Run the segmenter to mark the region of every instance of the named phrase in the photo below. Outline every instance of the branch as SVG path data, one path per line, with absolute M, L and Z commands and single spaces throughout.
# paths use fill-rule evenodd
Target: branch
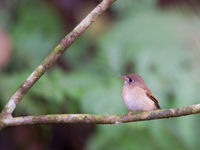
M 140 113 L 134 114 L 130 116 L 126 115 L 103 115 L 81 114 L 60 114 L 48 115 L 34 116 L 14 117 L 13 119 L 12 114 L 17 105 L 22 99 L 29 90 L 39 79 L 57 60 L 65 51 L 66 49 L 70 47 L 73 42 L 95 21 L 97 20 L 98 16 L 102 14 L 115 0 L 103 0 L 93 11 L 89 13 L 87 17 L 71 32 L 65 36 L 62 40 L 43 61 L 32 73 L 17 90 L 7 103 L 0 115 L 0 129 L 11 126 L 27 125 L 40 124 L 65 123 L 82 123 L 105 124 L 116 124 L 120 123 L 133 122 L 147 120 L 160 119 L 165 118 L 176 117 L 193 114 L 200 113 L 200 104 L 193 105 L 184 107 L 170 109 L 164 110 L 159 110 Z
M 166 118 L 177 117 L 194 114 L 199 113 L 200 113 L 200 104 L 196 104 L 194 105 L 183 107 L 170 109 L 162 110 L 151 111 L 134 114 L 130 116 L 126 115 L 127 114 L 119 115 L 102 115 L 82 114 L 55 114 L 51 115 L 31 116 L 18 117 L 12 118 L 13 117 L 7 118 L 1 118 L 0 121 L 0 129 L 11 126 L 31 125 L 38 124 L 54 124 L 63 123 L 67 124 L 72 123 L 96 124 L 116 124 L 123 123 L 140 121 L 149 120 L 159 119 Z
M 87 17 L 82 20 L 79 25 L 75 27 L 75 29 L 65 36 L 62 40 L 52 51 L 43 61 L 32 73 L 17 90 L 14 94 L 10 99 L 4 108 L 2 112 L 2 113 L 10 117 L 17 105 L 22 99 L 29 90 L 38 80 L 58 59 L 66 50 L 66 49 L 70 47 L 73 42 L 96 20 L 115 0 L 103 0 L 100 4 L 87 15 Z

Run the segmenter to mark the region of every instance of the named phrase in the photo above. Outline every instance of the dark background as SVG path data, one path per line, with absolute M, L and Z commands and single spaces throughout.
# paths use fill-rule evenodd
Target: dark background
M 134 72 L 141 75 L 159 101 L 162 108 L 179 107 L 199 103 L 200 73 L 199 65 L 200 61 L 200 10 L 200 2 L 196 0 L 179 1 L 175 0 L 118 0 L 72 45 L 56 63 L 33 87 L 16 108 L 13 116 L 64 113 L 78 113 L 111 114 L 129 113 L 122 101 L 121 94 L 122 82 L 118 75 Z M 0 132 L 0 150 L 44 150 L 48 149 L 57 150 L 65 149 L 76 150 L 130 150 L 135 149 L 140 150 L 165 150 L 170 149 L 195 150 L 200 147 L 199 137 L 200 133 L 199 125 L 200 121 L 199 114 L 184 117 L 115 125 L 91 125 L 77 124 L 41 125 L 14 127 L 7 128 Z M 0 108 L 2 109 L 10 97 L 20 85 L 48 54 L 52 48 L 86 16 L 100 1 L 93 0 L 0 0 Z

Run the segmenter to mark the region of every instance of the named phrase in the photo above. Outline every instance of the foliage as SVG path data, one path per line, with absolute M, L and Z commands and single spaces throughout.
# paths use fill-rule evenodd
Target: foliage
M 100 36 L 96 41 L 87 33 L 80 37 L 61 59 L 67 62 L 72 69 L 67 70 L 58 65 L 48 71 L 35 85 L 17 108 L 15 115 L 24 114 L 70 113 L 93 113 L 97 114 L 124 113 L 128 112 L 123 103 L 121 97 L 121 93 L 122 82 L 118 77 L 119 74 L 125 74 L 129 72 L 135 72 L 141 74 L 160 102 L 163 108 L 182 106 L 198 103 L 199 72 L 198 65 L 198 59 L 195 54 L 199 54 L 199 50 L 194 50 L 192 55 L 188 47 L 187 42 L 191 36 L 196 36 L 195 24 L 200 24 L 196 18 L 188 19 L 194 14 L 188 14 L 188 16 L 181 15 L 178 10 L 162 11 L 155 7 L 155 1 L 137 1 L 134 3 L 130 0 L 126 4 L 122 1 L 118 1 L 114 4 L 113 9 L 119 18 L 114 21 L 107 32 Z M 63 36 L 63 27 L 60 19 L 50 6 L 40 1 L 22 1 L 16 12 L 19 18 L 10 27 L 10 33 L 12 36 L 14 44 L 14 53 L 10 64 L 0 73 L 0 92 L 1 106 L 3 106 L 15 90 L 48 53 L 51 48 L 55 46 L 59 38 Z M 199 120 L 197 115 L 182 118 L 134 123 L 119 125 L 113 125 L 97 126 L 97 131 L 91 136 L 86 149 L 100 150 L 99 149 L 172 149 L 196 149 L 200 146 L 198 140 L 199 132 L 198 128 Z M 96 48 L 91 54 L 91 45 L 96 43 Z M 189 29 L 188 33 L 184 33 L 185 29 Z

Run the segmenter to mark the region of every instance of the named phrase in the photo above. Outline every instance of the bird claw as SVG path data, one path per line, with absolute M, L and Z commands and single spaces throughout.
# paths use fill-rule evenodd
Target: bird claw
M 131 111 L 128 113 L 128 117 L 130 117 L 132 115 L 132 111 Z

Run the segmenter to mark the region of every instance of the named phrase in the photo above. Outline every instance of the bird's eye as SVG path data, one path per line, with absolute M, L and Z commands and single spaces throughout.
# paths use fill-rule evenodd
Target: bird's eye
M 132 80 L 133 79 L 129 78 L 129 82 L 132 82 Z

